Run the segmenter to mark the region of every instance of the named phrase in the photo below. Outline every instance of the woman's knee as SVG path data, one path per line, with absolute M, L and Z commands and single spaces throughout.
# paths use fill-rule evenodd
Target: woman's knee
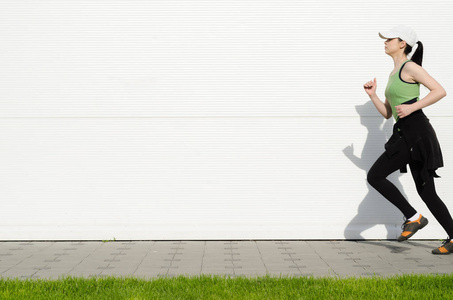
M 367 177 L 367 181 L 370 185 L 374 187 L 375 186 L 382 180 L 386 178 L 382 176 L 373 171 L 373 169 L 372 169 L 368 172 Z
M 433 182 L 428 181 L 424 183 L 416 185 L 417 192 L 422 200 L 427 204 L 431 202 L 433 202 L 437 203 L 441 201 L 438 195 L 434 186 Z

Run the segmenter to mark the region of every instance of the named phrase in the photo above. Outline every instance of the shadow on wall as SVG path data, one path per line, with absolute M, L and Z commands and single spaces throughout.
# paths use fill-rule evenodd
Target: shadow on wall
M 354 154 L 354 149 L 353 145 L 346 147 L 343 151 L 353 164 L 364 171 L 364 179 L 363 184 L 366 184 L 368 191 L 358 208 L 358 213 L 349 223 L 345 228 L 344 235 L 345 239 L 365 239 L 361 233 L 377 225 L 384 225 L 387 231 L 387 239 L 396 239 L 402 229 L 400 227 L 403 222 L 403 214 L 387 200 L 368 184 L 366 177 L 367 173 L 378 157 L 375 151 L 382 149 L 382 151 L 378 151 L 380 156 L 384 151 L 384 145 L 392 133 L 394 123 L 392 118 L 387 120 L 385 118 L 365 117 L 372 115 L 376 110 L 371 100 L 363 105 L 356 106 L 356 110 L 360 116 L 361 124 L 367 128 L 368 132 L 366 141 L 360 158 Z M 398 170 L 387 178 L 406 196 L 399 180 L 401 173 Z

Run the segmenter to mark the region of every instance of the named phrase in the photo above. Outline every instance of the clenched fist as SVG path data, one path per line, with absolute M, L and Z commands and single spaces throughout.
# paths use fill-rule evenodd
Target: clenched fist
M 375 77 L 373 81 L 369 81 L 365 83 L 363 87 L 364 87 L 366 93 L 370 96 L 376 93 L 377 84 L 376 79 Z

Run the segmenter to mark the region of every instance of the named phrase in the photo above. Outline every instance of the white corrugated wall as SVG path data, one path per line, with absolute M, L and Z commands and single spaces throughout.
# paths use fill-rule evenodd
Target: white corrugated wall
M 452 94 L 453 90 L 451 50 L 453 46 L 453 2 L 420 0 L 367 2 L 356 0 L 335 1 L 173 0 L 40 0 L 0 0 L 0 240 L 183 239 L 323 239 L 394 238 L 399 234 L 403 216 L 366 184 L 366 172 L 383 150 L 383 145 L 391 132 L 392 120 L 386 121 L 377 113 L 362 88 L 364 82 L 376 77 L 381 100 L 393 62 L 384 52 L 384 45 L 377 32 L 400 23 L 414 27 L 425 46 L 424 67 Z M 425 110 L 437 131 L 444 153 L 446 167 L 439 170 L 442 179 L 436 180 L 439 194 L 453 212 L 453 140 L 449 137 L 453 124 L 453 105 L 449 96 Z M 416 194 L 410 175 L 397 174 L 391 178 L 404 191 L 416 208 L 430 218 L 431 224 L 418 234 L 417 238 L 443 238 L 447 236 Z

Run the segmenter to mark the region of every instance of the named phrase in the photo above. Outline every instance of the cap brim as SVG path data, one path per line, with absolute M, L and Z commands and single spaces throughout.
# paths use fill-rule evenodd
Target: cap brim
M 398 37 L 398 35 L 388 31 L 386 32 L 379 32 L 379 36 L 383 39 L 387 39 L 396 38 Z

